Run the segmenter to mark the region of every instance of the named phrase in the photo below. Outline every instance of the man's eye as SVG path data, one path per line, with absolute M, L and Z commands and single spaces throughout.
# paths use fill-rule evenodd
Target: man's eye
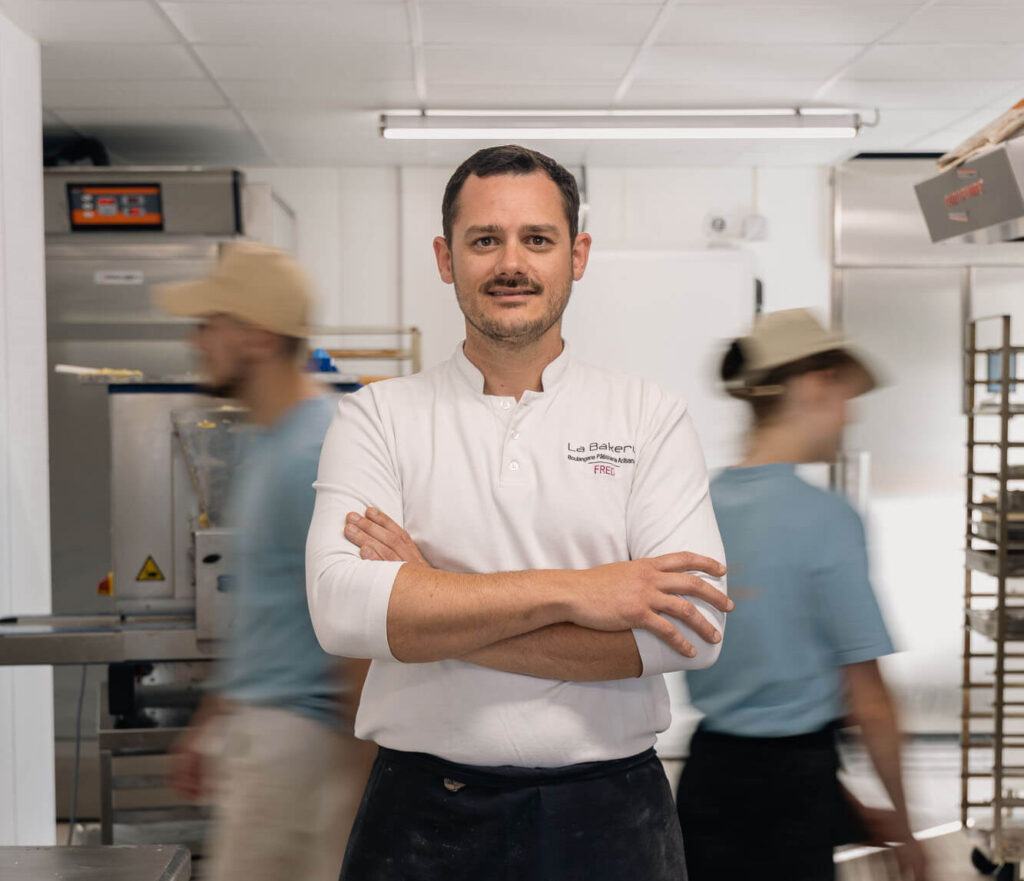
M 547 237 L 539 235 L 529 237 L 529 243 L 534 246 L 539 247 L 543 246 L 549 243 L 550 240 Z
M 493 237 L 489 236 L 484 236 L 476 240 L 474 244 L 481 247 L 490 247 L 494 242 Z

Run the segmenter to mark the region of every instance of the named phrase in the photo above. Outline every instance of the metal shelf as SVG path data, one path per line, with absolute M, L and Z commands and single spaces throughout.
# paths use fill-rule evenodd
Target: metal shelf
M 978 320 L 969 322 L 964 350 L 967 424 L 966 465 L 964 607 L 961 736 L 961 823 L 977 820 L 991 827 L 991 859 L 998 864 L 1015 858 L 1014 842 L 1008 832 L 1013 821 L 1012 809 L 1024 807 L 1024 800 L 1007 794 L 1004 782 L 1024 780 L 1024 765 L 1018 762 L 1024 748 L 1024 734 L 1005 730 L 1009 721 L 1024 720 L 1024 671 L 1009 667 L 1008 660 L 1021 658 L 1020 643 L 1024 643 L 1024 611 L 1019 594 L 1009 588 L 1009 579 L 1024 578 L 1024 541 L 1019 540 L 1024 521 L 1011 520 L 1010 485 L 1024 480 L 1024 464 L 1010 464 L 1010 450 L 1024 448 L 1024 442 L 1010 440 L 1010 427 L 1014 418 L 1024 414 L 1024 405 L 1011 400 L 1011 387 L 1024 381 L 1011 375 L 1013 355 L 1024 351 L 1024 346 L 1012 345 L 1010 316 L 998 316 L 1002 344 L 994 349 L 978 347 Z M 978 355 L 998 355 L 1003 375 L 997 380 L 978 376 Z M 994 795 L 988 802 L 970 798 L 969 782 L 980 779 L 991 779 Z M 1000 500 L 975 502 L 975 480 L 993 481 Z M 992 751 L 991 771 L 970 767 L 971 752 L 983 749 Z M 998 467 L 989 459 L 982 468 L 975 461 L 976 450 L 984 448 L 998 452 Z M 979 388 L 998 386 L 999 401 L 980 405 Z M 981 573 L 995 581 L 985 592 L 974 591 L 972 579 Z M 972 706 L 971 695 L 985 691 L 986 709 Z M 991 659 L 992 670 L 981 671 L 971 663 L 979 658 Z M 985 420 L 987 439 L 977 440 L 977 420 Z M 989 641 L 984 652 L 975 651 L 976 639 L 983 637 Z M 998 425 L 998 440 L 991 439 L 994 425 Z M 979 522 L 974 512 L 989 515 Z M 1018 763 L 1005 760 L 1011 753 Z M 986 547 L 974 547 L 974 542 L 982 542 Z M 988 815 L 972 814 L 983 809 Z

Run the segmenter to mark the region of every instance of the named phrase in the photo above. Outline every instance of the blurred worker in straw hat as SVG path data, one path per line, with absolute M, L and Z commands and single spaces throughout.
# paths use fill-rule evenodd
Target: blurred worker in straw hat
M 917 880 L 925 877 L 924 857 L 910 830 L 900 772 L 900 737 L 891 701 L 876 660 L 894 650 L 870 584 L 864 532 L 860 517 L 840 496 L 807 484 L 794 473 L 796 464 L 834 461 L 840 448 L 850 400 L 876 387 L 873 372 L 843 339 L 827 331 L 808 310 L 797 309 L 762 315 L 750 334 L 731 344 L 720 369 L 728 393 L 751 404 L 753 423 L 746 459 L 711 482 L 711 496 L 725 546 L 736 607 L 730 617 L 730 636 L 715 667 L 685 673 L 693 704 L 704 714 L 680 781 L 677 801 L 690 880 L 749 878 L 812 881 L 834 878 L 833 847 L 849 841 L 903 842 L 896 855 Z M 837 778 L 836 730 L 847 724 L 859 725 L 866 748 L 894 806 L 894 811 L 867 810 L 846 793 Z
M 303 370 L 306 329 L 313 300 L 310 282 L 296 262 L 281 250 L 252 242 L 227 245 L 215 270 L 206 278 L 156 289 L 156 302 L 166 313 L 201 319 L 195 339 L 211 392 L 238 399 L 247 407 L 258 434 L 231 492 L 231 525 L 237 526 L 235 620 L 225 655 L 189 728 L 172 750 L 172 783 L 188 799 L 211 793 L 216 804 L 211 879 L 335 881 L 339 873 L 349 828 L 372 759 L 351 735 L 351 699 L 361 686 L 366 664 L 336 660 L 322 651 L 312 629 L 305 593 L 304 546 L 315 498 L 313 487 L 323 438 L 337 404 L 322 394 Z

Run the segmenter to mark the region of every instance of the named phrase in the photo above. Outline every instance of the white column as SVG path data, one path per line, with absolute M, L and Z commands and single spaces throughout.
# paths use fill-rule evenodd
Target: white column
M 42 190 L 40 61 L 39 44 L 0 14 L 0 613 L 49 613 L 51 606 L 44 253 Z M 0 845 L 42 845 L 55 843 L 52 669 L 35 668 L 0 668 Z

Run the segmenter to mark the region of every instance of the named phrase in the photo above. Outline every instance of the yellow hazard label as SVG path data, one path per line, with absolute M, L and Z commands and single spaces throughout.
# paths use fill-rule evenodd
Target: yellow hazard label
M 137 581 L 165 581 L 165 577 L 151 554 L 146 559 L 135 579 Z

